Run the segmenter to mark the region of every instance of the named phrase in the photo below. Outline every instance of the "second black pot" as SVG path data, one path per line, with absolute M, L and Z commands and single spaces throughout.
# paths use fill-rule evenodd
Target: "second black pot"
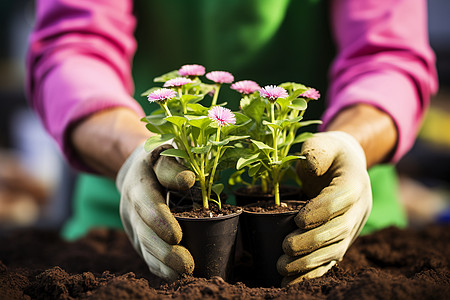
M 252 256 L 253 273 L 257 282 L 265 287 L 279 287 L 281 284 L 282 276 L 278 273 L 276 265 L 279 258 L 283 253 L 282 246 L 282 242 L 287 235 L 298 228 L 295 223 L 294 218 L 299 210 L 277 213 L 258 213 L 245 210 L 245 205 L 244 210 L 241 216 L 241 220 L 242 238 L 247 240 L 243 243 Z M 300 201 L 283 201 L 286 202 L 293 202 L 300 206 L 306 202 Z

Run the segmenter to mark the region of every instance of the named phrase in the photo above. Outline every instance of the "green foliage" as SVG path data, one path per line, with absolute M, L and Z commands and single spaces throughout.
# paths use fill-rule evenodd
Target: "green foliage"
M 247 116 L 252 120 L 251 124 L 247 124 L 246 127 L 250 136 L 247 146 L 250 152 L 238 159 L 236 166 L 237 172 L 229 179 L 229 184 L 242 183 L 243 170 L 246 169 L 249 176 L 255 180 L 259 180 L 263 186 L 272 186 L 273 191 L 277 204 L 277 190 L 280 182 L 288 170 L 292 169 L 292 164 L 299 160 L 304 158 L 303 156 L 290 154 L 290 150 L 292 145 L 300 143 L 311 137 L 312 133 L 307 132 L 297 135 L 299 129 L 305 126 L 322 123 L 318 120 L 306 121 L 302 121 L 304 113 L 308 106 L 309 99 L 303 99 L 300 95 L 309 89 L 305 85 L 293 82 L 288 82 L 278 85 L 287 91 L 289 96 L 285 98 L 278 98 L 275 103 L 270 102 L 265 99 L 256 93 L 242 98 L 240 103 L 241 107 L 241 112 Z
M 203 83 L 200 78 L 190 78 L 194 82 L 172 88 L 177 94 L 174 98 L 158 102 L 161 107 L 142 119 L 147 129 L 156 134 L 148 139 L 145 144 L 145 148 L 148 152 L 160 145 L 173 141 L 175 148 L 163 151 L 160 155 L 176 157 L 195 173 L 202 192 L 203 206 L 208 209 L 208 201 L 214 201 L 221 207 L 220 196 L 225 186 L 214 182 L 222 170 L 229 168 L 236 169 L 227 182 L 231 185 L 240 184 L 254 184 L 259 180 L 264 187 L 272 187 L 277 196 L 277 187 L 285 174 L 293 174 L 293 163 L 305 157 L 290 152 L 292 145 L 302 143 L 313 135 L 308 132 L 297 134 L 300 128 L 313 124 L 320 124 L 318 120 L 303 121 L 303 115 L 308 106 L 308 100 L 300 96 L 309 89 L 305 85 L 293 82 L 286 82 L 278 86 L 287 90 L 289 97 L 280 98 L 274 103 L 263 98 L 257 91 L 249 95 L 242 95 L 239 112 L 234 112 L 236 123 L 225 126 L 209 118 L 208 114 L 213 102 L 225 107 L 226 102 L 217 101 L 221 85 Z M 154 82 L 163 82 L 180 76 L 176 70 L 155 78 Z M 161 87 L 152 87 L 141 95 L 147 96 Z M 251 183 L 245 182 L 242 178 L 245 172 L 253 179 Z M 209 107 L 205 102 L 209 95 L 213 96 Z M 211 199 L 211 192 L 217 194 L 217 200 Z

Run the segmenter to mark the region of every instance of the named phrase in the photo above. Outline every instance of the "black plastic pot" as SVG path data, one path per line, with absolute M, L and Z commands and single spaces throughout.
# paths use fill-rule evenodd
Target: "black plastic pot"
M 233 192 L 235 196 L 236 206 L 243 206 L 261 201 L 274 201 L 274 196 L 269 194 L 263 193 L 260 186 L 245 186 L 240 188 Z M 283 200 L 300 200 L 302 194 L 300 188 L 291 186 L 280 186 L 280 198 L 283 202 Z
M 219 276 L 226 280 L 230 279 L 234 260 L 236 240 L 240 215 L 242 211 L 218 217 L 196 218 L 175 216 L 181 227 L 183 234 L 181 245 L 185 246 L 190 252 L 194 259 L 195 266 L 193 275 L 199 277 L 210 278 L 214 276 Z M 171 208 L 178 207 L 186 207 L 190 208 L 194 205 L 201 205 L 201 191 L 197 188 L 193 188 L 185 192 L 170 192 L 170 197 L 168 197 L 168 203 Z M 225 193 L 220 197 L 224 203 L 227 197 Z
M 258 283 L 265 287 L 279 287 L 281 284 L 282 276 L 278 273 L 276 265 L 279 258 L 283 253 L 282 246 L 282 242 L 287 235 L 298 228 L 295 223 L 294 218 L 299 210 L 279 213 L 263 213 L 247 211 L 244 205 L 244 210 L 241 216 L 241 224 L 243 243 L 246 250 L 250 252 L 252 259 L 253 274 L 255 274 L 255 278 Z M 282 201 L 286 203 L 295 203 L 295 205 L 303 205 L 305 201 Z M 259 204 L 250 204 L 250 206 Z
M 183 231 L 183 236 L 181 244 L 187 248 L 193 256 L 195 264 L 194 276 L 199 277 L 210 278 L 214 276 L 219 276 L 226 280 L 231 279 L 231 272 L 234 260 L 236 239 L 240 212 L 229 215 L 209 218 L 196 218 L 176 217 Z

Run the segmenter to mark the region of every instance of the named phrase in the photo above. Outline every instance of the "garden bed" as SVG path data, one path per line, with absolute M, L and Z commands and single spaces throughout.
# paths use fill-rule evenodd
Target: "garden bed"
M 61 240 L 56 232 L 33 230 L 25 230 L 10 232 L 0 237 L 0 299 L 151 299 L 164 298 L 187 299 L 244 299 L 248 298 L 285 299 L 450 299 L 450 225 L 434 225 L 420 230 L 389 228 L 367 236 L 360 237 L 348 251 L 343 261 L 322 277 L 306 281 L 288 288 L 260 288 L 252 279 L 251 272 L 243 265 L 237 266 L 235 273 L 236 282 L 226 283 L 220 278 L 205 279 L 189 277 L 184 278 L 171 284 L 166 284 L 148 272 L 146 265 L 134 251 L 123 232 L 112 230 L 94 230 L 86 237 L 71 243 Z

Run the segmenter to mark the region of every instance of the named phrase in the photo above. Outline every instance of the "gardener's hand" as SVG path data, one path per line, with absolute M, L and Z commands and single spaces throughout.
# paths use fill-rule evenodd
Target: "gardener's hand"
M 187 249 L 179 245 L 182 236 L 181 228 L 166 204 L 161 184 L 167 188 L 175 190 L 187 190 L 195 183 L 195 176 L 192 172 L 177 163 L 175 159 L 158 155 L 164 150 L 172 146 L 164 145 L 159 147 L 147 154 L 141 144 L 127 160 L 119 171 L 116 181 L 117 187 L 121 194 L 120 213 L 124 228 L 134 247 L 147 263 L 151 272 L 167 280 L 176 280 L 180 274 L 192 274 L 194 267 L 193 258 Z
M 313 198 L 300 210 L 295 219 L 298 229 L 287 236 L 283 243 L 284 255 L 279 258 L 277 266 L 280 273 L 284 276 L 283 285 L 293 284 L 307 278 L 312 278 L 321 276 L 342 259 L 346 251 L 358 235 L 369 216 L 372 206 L 372 199 L 371 188 L 368 174 L 366 170 L 366 161 L 365 154 L 359 143 L 349 134 L 337 131 L 331 131 L 317 134 L 305 142 L 302 148 L 302 155 L 306 156 L 306 160 L 301 160 L 297 166 L 297 171 L 303 183 L 303 190 L 309 198 Z

